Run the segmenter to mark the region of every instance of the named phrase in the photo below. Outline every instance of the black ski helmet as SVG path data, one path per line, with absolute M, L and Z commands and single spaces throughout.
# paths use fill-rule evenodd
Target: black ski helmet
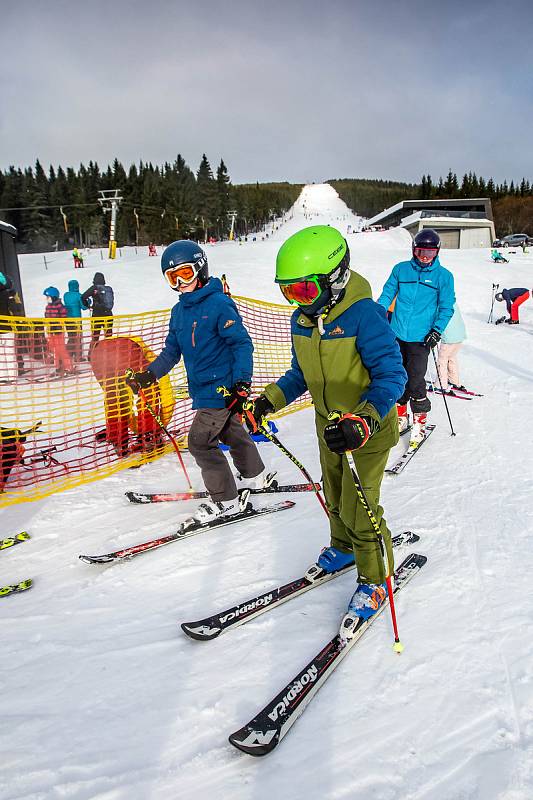
M 495 300 L 499 302 L 501 302 L 504 298 L 503 299 L 503 294 L 500 292 L 495 294 Z
M 412 248 L 413 257 L 417 263 L 422 267 L 430 266 L 438 255 L 441 244 L 439 235 L 435 230 L 427 228 L 429 229 L 423 229 L 417 233 L 413 241 Z M 432 261 L 425 263 L 420 261 L 415 251 L 419 250 L 432 250 L 436 251 Z
M 191 264 L 196 270 L 196 276 L 203 287 L 208 282 L 209 278 L 208 263 L 206 254 L 202 248 L 195 242 L 191 240 L 178 240 L 167 246 L 163 252 L 161 258 L 161 267 L 163 275 L 168 270 L 184 264 Z M 173 290 L 178 291 L 177 287 Z

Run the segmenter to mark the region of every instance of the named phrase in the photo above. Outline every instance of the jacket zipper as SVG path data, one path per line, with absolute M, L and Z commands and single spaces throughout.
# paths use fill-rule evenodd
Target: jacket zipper
M 192 347 L 195 348 L 195 330 L 197 325 L 197 321 L 194 321 L 192 325 Z

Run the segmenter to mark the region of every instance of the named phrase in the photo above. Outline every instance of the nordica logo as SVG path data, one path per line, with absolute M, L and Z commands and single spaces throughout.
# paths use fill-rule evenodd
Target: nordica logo
M 220 617 L 222 624 L 251 612 L 260 607 L 269 605 L 273 599 L 273 594 L 269 594 L 238 607 L 236 610 Z
M 328 260 L 332 259 L 332 258 L 342 250 L 343 246 L 342 244 L 328 256 Z
M 315 682 L 318 676 L 318 670 L 316 666 L 312 665 L 301 677 L 294 682 L 283 698 L 268 715 L 273 722 L 277 722 L 279 715 L 286 713 L 289 705 L 303 690 L 308 685 Z

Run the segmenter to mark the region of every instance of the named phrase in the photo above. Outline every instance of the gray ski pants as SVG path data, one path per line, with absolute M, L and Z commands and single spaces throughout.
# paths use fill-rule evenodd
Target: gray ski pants
M 225 409 L 202 408 L 197 411 L 189 432 L 188 441 L 189 450 L 201 470 L 204 483 L 208 493 L 214 501 L 226 501 L 235 499 L 238 493 L 235 480 L 225 455 L 218 446 L 219 441 L 230 447 L 229 453 L 239 474 L 246 478 L 257 477 L 265 468 L 256 446 L 236 416 Z

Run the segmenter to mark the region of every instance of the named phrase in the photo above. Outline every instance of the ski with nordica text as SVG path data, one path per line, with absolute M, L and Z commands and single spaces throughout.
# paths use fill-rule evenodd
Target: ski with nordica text
M 301 715 L 311 700 L 335 669 L 389 604 L 388 598 L 375 614 L 366 620 L 359 618 L 350 632 L 348 641 L 337 634 L 323 648 L 250 722 L 229 736 L 229 742 L 241 751 L 254 756 L 263 756 L 271 752 L 287 734 L 294 723 Z M 428 561 L 424 555 L 410 554 L 400 565 L 395 572 L 394 595 L 398 593 Z
M 0 597 L 5 597 L 9 595 L 23 592 L 31 588 L 33 584 L 32 579 L 27 579 L 15 584 L 7 585 L 0 588 Z
M 27 532 L 24 531 L 19 533 L 12 537 L 5 538 L 0 540 L 0 550 L 7 549 L 25 541 L 31 538 Z
M 252 519 L 259 516 L 289 509 L 296 504 L 292 501 L 287 500 L 258 509 L 251 508 L 230 516 L 216 518 L 208 523 L 183 523 L 176 533 L 106 554 L 94 556 L 80 555 L 79 559 L 86 563 L 93 564 L 104 564 L 134 557 L 146 551 L 153 550 L 176 541 L 182 540 L 205 531 L 216 529 L 241 521 Z
M 146 504 L 163 502 L 182 501 L 192 499 L 203 499 L 208 497 L 207 491 L 188 492 L 166 493 L 145 493 L 129 491 L 125 493 L 130 502 L 137 504 Z M 304 483 L 298 484 L 282 485 L 272 484 L 271 486 L 259 489 L 250 489 L 252 495 L 258 494 L 281 493 L 314 492 L 322 490 L 320 484 Z
M 407 450 L 392 467 L 386 469 L 384 473 L 396 475 L 401 473 L 405 467 L 429 437 L 435 428 L 435 425 L 426 425 L 424 438 L 418 443 L 416 447 L 409 447 Z
M 220 635 L 253 619 L 310 590 L 354 569 L 356 564 L 350 564 L 332 573 L 328 573 L 315 563 L 306 572 L 303 576 L 285 584 L 216 614 L 194 622 L 186 622 L 181 624 L 182 630 L 191 638 L 200 641 L 209 641 L 216 638 Z M 418 541 L 420 537 L 411 531 L 406 531 L 392 538 L 392 543 L 395 548 Z

